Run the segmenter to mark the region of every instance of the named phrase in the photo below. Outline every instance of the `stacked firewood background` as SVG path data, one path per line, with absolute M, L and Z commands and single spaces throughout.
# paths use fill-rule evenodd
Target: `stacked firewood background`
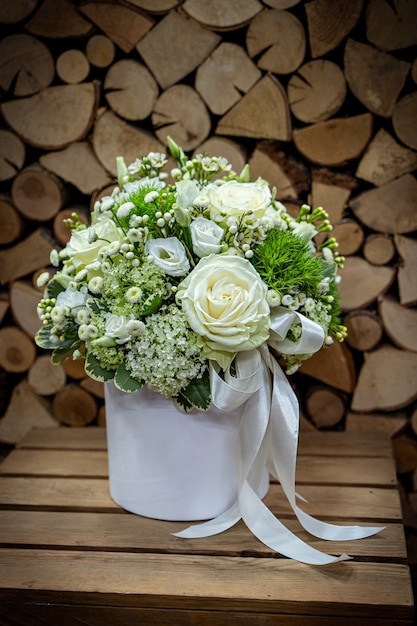
M 324 348 L 292 378 L 300 400 L 302 428 L 384 431 L 392 437 L 399 475 L 407 478 L 407 502 L 417 507 L 417 180 L 417 0 L 183 0 L 86 0 L 2 0 L 0 7 L 0 246 L 0 442 L 13 446 L 31 427 L 104 425 L 103 386 L 86 377 L 80 361 L 51 366 L 48 355 L 37 349 L 32 338 L 40 324 L 35 310 L 41 294 L 35 278 L 49 266 L 50 249 L 64 245 L 70 232 L 63 222 L 75 209 L 86 222 L 92 202 L 114 185 L 116 155 L 123 155 L 128 163 L 151 150 L 163 151 L 169 134 L 190 154 L 201 152 L 226 156 L 238 172 L 248 160 L 253 178 L 261 175 L 277 188 L 277 196 L 292 210 L 304 202 L 324 207 L 333 223 L 340 253 L 346 257 L 340 289 L 345 323 L 350 333 L 347 342 Z

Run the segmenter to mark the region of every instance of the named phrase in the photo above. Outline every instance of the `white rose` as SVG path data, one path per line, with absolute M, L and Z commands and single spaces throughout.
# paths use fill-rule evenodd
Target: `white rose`
M 129 326 L 128 325 L 131 319 L 132 318 L 122 315 L 120 316 L 108 313 L 106 317 L 105 335 L 115 339 L 117 344 L 122 344 L 127 342 L 130 338 Z
M 212 210 L 228 217 L 233 216 L 239 218 L 245 213 L 251 211 L 256 218 L 263 217 L 268 206 L 270 206 L 272 198 L 268 184 L 262 180 L 245 183 L 234 181 L 230 181 L 220 185 L 213 184 L 206 187 L 206 193 L 210 200 Z
M 124 236 L 122 232 L 111 219 L 104 219 L 97 222 L 94 226 L 79 230 L 73 230 L 70 240 L 60 255 L 64 257 L 71 257 L 74 265 L 77 268 L 83 265 L 91 264 L 95 261 L 100 250 L 104 247 L 115 241 L 121 242 Z M 93 231 L 97 235 L 91 243 L 90 238 Z
M 177 299 L 181 306 L 192 329 L 203 338 L 207 357 L 216 360 L 223 368 L 229 364 L 235 352 L 250 350 L 264 343 L 269 336 L 270 310 L 266 300 L 267 287 L 249 261 L 239 256 L 220 254 L 202 258 L 196 267 L 178 286 Z
M 167 275 L 172 276 L 181 276 L 187 273 L 190 267 L 183 244 L 175 237 L 150 239 L 145 243 L 145 254 L 151 258 L 157 266 L 164 270 Z
M 221 240 L 225 231 L 220 226 L 213 222 L 200 216 L 191 222 L 190 227 L 194 254 L 201 258 L 213 253 L 218 253 L 221 248 Z

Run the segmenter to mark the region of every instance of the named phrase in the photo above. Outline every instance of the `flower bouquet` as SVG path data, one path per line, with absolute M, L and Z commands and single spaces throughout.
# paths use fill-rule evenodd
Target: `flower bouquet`
M 65 248 L 51 253 L 52 264 L 61 267 L 52 277 L 44 273 L 39 280 L 47 287 L 37 310 L 43 325 L 36 336 L 36 344 L 52 351 L 52 362 L 59 363 L 67 358 L 84 359 L 87 375 L 106 384 L 106 413 L 114 413 L 131 398 L 141 397 L 144 404 L 135 421 L 166 419 L 156 436 L 167 438 L 167 402 L 174 407 L 177 421 L 170 437 L 183 438 L 176 428 L 191 413 L 193 429 L 211 411 L 217 411 L 216 420 L 226 424 L 230 416 L 237 412 L 238 461 L 231 459 L 237 466 L 234 500 L 215 514 L 217 519 L 186 529 L 180 536 L 203 536 L 227 529 L 241 518 L 261 540 L 282 553 L 306 562 L 323 563 L 335 560 L 297 539 L 263 505 L 266 469 L 279 480 L 302 526 L 323 538 L 356 538 L 374 533 L 377 529 L 350 527 L 342 529 L 318 521 L 303 513 L 295 502 L 294 478 L 298 429 L 298 404 L 285 374 L 294 373 L 302 362 L 326 344 L 344 339 L 347 330 L 340 323 L 337 270 L 344 263 L 332 236 L 316 246 L 315 235 L 332 230 L 325 210 L 302 205 L 297 216 L 291 216 L 264 179 L 251 180 L 248 165 L 237 175 L 225 158 L 198 155 L 191 160 L 170 137 L 167 144 L 177 166 L 167 172 L 167 156 L 152 152 L 127 166 L 122 158 L 117 159 L 118 184 L 110 195 L 95 202 L 89 227 L 82 224 L 75 214 L 70 221 L 71 237 Z M 210 446 L 208 428 L 194 450 L 197 456 Z M 231 470 L 225 468 L 218 472 L 217 488 Z M 209 453 L 219 465 L 215 444 Z M 122 436 L 120 424 L 113 437 Z

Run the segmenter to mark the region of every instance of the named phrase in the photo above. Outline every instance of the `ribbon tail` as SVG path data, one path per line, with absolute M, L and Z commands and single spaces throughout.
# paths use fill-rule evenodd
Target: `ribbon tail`
M 171 533 L 175 536 L 183 538 L 199 538 L 216 535 L 221 533 L 235 525 L 241 518 L 238 505 L 238 504 L 237 502 L 225 512 L 214 519 L 198 524 L 193 525 L 177 533 Z
M 332 524 L 318 520 L 300 509 L 296 504 L 295 481 L 295 473 L 298 435 L 298 401 L 287 379 L 276 361 L 270 357 L 274 380 L 274 386 L 271 415 L 270 432 L 269 464 L 274 468 L 274 474 L 280 483 L 293 510 L 303 528 L 316 537 L 326 540 L 353 540 L 371 536 L 381 531 L 385 527 L 345 526 Z
M 239 499 L 239 506 L 243 520 L 252 533 L 263 543 L 275 551 L 287 557 L 303 563 L 314 565 L 324 565 L 351 559 L 351 557 L 345 554 L 338 557 L 331 556 L 312 547 L 300 539 L 279 521 L 259 498 L 247 481 L 243 487 Z

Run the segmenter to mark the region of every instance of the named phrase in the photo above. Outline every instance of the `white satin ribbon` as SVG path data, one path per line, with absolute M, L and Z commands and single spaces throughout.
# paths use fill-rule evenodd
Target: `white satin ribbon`
M 228 369 L 223 380 L 210 362 L 210 373 L 212 400 L 217 408 L 228 411 L 244 404 L 239 434 L 239 485 L 237 502 L 223 514 L 210 521 L 191 526 L 174 535 L 185 538 L 197 538 L 215 535 L 228 529 L 242 519 L 255 536 L 267 546 L 283 555 L 307 564 L 323 565 L 349 559 L 346 553 L 336 558 L 314 548 L 300 539 L 280 522 L 263 503 L 256 492 L 266 468 L 280 483 L 289 503 L 302 526 L 311 534 L 322 539 L 345 541 L 368 537 L 382 530 L 382 527 L 339 526 L 320 521 L 301 510 L 296 503 L 295 478 L 299 422 L 298 400 L 286 376 L 269 351 L 266 343 L 257 349 L 240 353 L 236 357 L 236 376 L 232 376 Z M 275 307 L 272 320 L 270 344 L 281 352 L 291 354 L 316 352 L 323 343 L 324 333 L 320 326 L 297 312 L 291 312 L 283 307 Z M 296 316 L 302 324 L 302 334 L 297 344 L 284 338 Z

